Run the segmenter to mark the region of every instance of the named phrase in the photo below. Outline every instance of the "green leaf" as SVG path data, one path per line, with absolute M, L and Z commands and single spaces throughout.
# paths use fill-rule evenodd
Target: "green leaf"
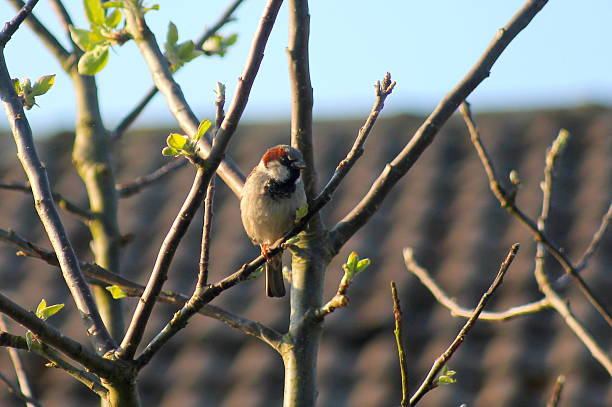
M 162 155 L 167 156 L 175 156 L 179 155 L 179 152 L 175 149 L 171 147 L 164 147 L 162 150 Z
M 288 239 L 285 243 L 286 247 L 287 246 L 293 245 L 300 241 L 300 237 L 298 236 L 293 236 L 292 238 Z
M 98 25 L 102 26 L 105 22 L 105 13 L 100 0 L 84 0 L 84 5 L 87 18 L 92 25 Z
M 202 49 L 207 52 L 211 54 L 218 54 L 222 47 L 222 38 L 220 35 L 216 34 L 207 39 L 202 46 Z
M 357 270 L 356 269 L 356 267 L 359 260 L 358 254 L 355 252 L 351 252 L 349 256 L 347 261 L 347 265 L 351 271 Z
M 296 224 L 298 222 L 308 214 L 308 207 L 307 203 L 296 210 L 295 219 Z
M 236 43 L 238 38 L 238 34 L 236 33 L 234 33 L 224 38 L 222 42 L 225 47 L 228 47 Z
M 21 95 L 23 94 L 23 90 L 19 79 L 17 78 L 13 78 L 12 81 L 15 92 L 19 95 Z
M 99 33 L 77 28 L 73 26 L 69 26 L 70 34 L 73 41 L 84 51 L 90 51 L 94 49 L 97 45 L 106 41 L 106 39 Z
M 168 26 L 167 40 L 167 44 L 176 44 L 178 40 L 178 31 L 176 26 L 174 23 L 170 22 Z
M 118 299 L 122 298 L 127 297 L 127 295 L 119 286 L 115 285 L 113 285 L 105 287 L 106 290 L 110 292 L 113 298 L 114 299 Z
M 105 25 L 110 28 L 114 28 L 121 22 L 122 18 L 123 17 L 121 12 L 119 9 L 115 9 L 108 17 L 106 17 Z
M 29 78 L 28 77 L 24 77 L 21 82 L 21 86 L 25 95 L 29 95 L 31 93 L 32 89 L 31 82 Z
M 167 138 L 167 145 L 177 150 L 181 150 L 184 149 L 187 142 L 187 137 L 180 134 L 175 133 L 171 133 Z
M 39 318 L 41 318 L 42 310 L 47 307 L 47 304 L 45 299 L 43 298 L 38 305 L 36 311 L 36 316 Z
M 32 90 L 34 96 L 39 96 L 44 94 L 54 85 L 55 74 L 50 75 L 46 75 L 39 78 L 35 83 Z
M 42 299 L 37 307 L 36 312 L 36 316 L 41 319 L 44 320 L 48 319 L 51 316 L 55 314 L 61 310 L 64 306 L 64 304 L 58 304 L 47 306 L 46 300 Z
M 193 51 L 194 53 L 195 47 L 193 41 L 189 40 L 178 45 L 178 49 L 177 54 L 181 61 L 187 62 L 194 58 Z
M 453 378 L 449 376 L 440 376 L 437 380 L 437 382 L 439 385 L 443 385 L 456 383 L 456 379 Z
M 102 4 L 102 7 L 105 9 L 116 7 L 117 8 L 124 8 L 124 3 L 121 1 L 107 1 Z
M 35 340 L 34 337 L 33 333 L 31 331 L 27 331 L 26 334 L 26 342 L 29 350 L 32 350 L 32 346 Z
M 98 45 L 93 49 L 83 54 L 79 60 L 78 65 L 78 72 L 83 75 L 94 75 L 103 69 L 106 64 L 107 64 L 109 56 L 109 45 Z
M 64 304 L 54 304 L 56 305 L 49 306 L 43 309 L 41 313 L 41 319 L 45 320 L 47 319 L 61 310 L 64 306 Z
M 371 262 L 372 261 L 368 258 L 360 260 L 359 260 L 356 266 L 355 271 L 356 274 L 360 273 L 370 266 Z
M 197 132 L 193 137 L 193 140 L 196 141 L 200 140 L 212 125 L 211 121 L 207 119 L 205 119 L 200 122 Z

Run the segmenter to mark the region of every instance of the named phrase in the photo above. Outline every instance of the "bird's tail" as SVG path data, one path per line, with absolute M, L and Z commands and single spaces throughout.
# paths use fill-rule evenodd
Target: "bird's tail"
M 265 269 L 266 279 L 266 290 L 267 296 L 272 297 L 281 297 L 285 296 L 286 292 L 283 279 L 282 268 L 282 251 L 269 259 L 266 263 Z

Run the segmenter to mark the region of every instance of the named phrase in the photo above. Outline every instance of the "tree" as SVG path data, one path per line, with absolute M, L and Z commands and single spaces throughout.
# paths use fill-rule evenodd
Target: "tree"
M 41 303 L 35 315 L 0 294 L 0 311 L 29 329 L 25 337 L 2 332 L 2 344 L 35 352 L 75 377 L 100 396 L 103 403 L 110 406 L 139 405 L 136 380 L 141 370 L 198 311 L 220 320 L 266 342 L 281 355 L 285 368 L 285 406 L 313 406 L 316 399 L 316 369 L 323 319 L 337 308 L 348 305 L 347 289 L 353 278 L 369 266 L 369 261 L 352 254 L 344 265 L 345 273 L 336 295 L 327 302 L 322 298 L 326 267 L 346 243 L 368 222 L 400 179 L 409 171 L 453 113 L 485 78 L 501 53 L 548 2 L 529 0 L 497 35 L 466 77 L 445 97 L 395 158 L 387 165 L 358 204 L 331 229 L 323 225 L 319 212 L 363 153 L 365 142 L 395 85 L 389 73 L 375 85 L 375 105 L 349 151 L 321 192 L 317 188 L 312 129 L 312 89 L 310 84 L 308 51 L 310 22 L 307 0 L 289 0 L 289 65 L 292 93 L 291 144 L 303 153 L 307 166 L 303 174 L 309 203 L 293 230 L 271 248 L 272 253 L 286 248 L 292 251 L 290 323 L 285 333 L 208 305 L 215 297 L 256 273 L 266 260 L 261 255 L 225 279 L 208 284 L 208 251 L 211 228 L 215 172 L 239 196 L 244 177 L 235 162 L 224 155 L 244 110 L 282 1 L 267 1 L 234 97 L 225 113 L 225 86 L 218 84 L 214 131 L 210 121 L 198 119 L 187 103 L 172 73 L 202 53 L 224 53 L 234 40 L 214 35 L 241 2 L 234 2 L 216 26 L 196 42 L 178 42 L 177 28 L 170 24 L 164 53 L 146 23 L 145 14 L 153 9 L 138 0 L 112 2 L 85 0 L 90 29 L 75 28 L 61 1 L 52 0 L 72 41 L 72 50 L 66 50 L 31 12 L 38 1 L 10 0 L 20 10 L 0 33 L 0 92 L 18 150 L 18 157 L 27 175 L 35 207 L 52 244 L 53 252 L 31 244 L 13 233 L 2 231 L 2 238 L 19 247 L 25 253 L 59 266 L 84 321 L 94 351 L 67 337 L 44 321 L 61 308 Z M 39 160 L 23 108 L 31 107 L 36 97 L 48 91 L 54 81 L 50 75 L 34 83 L 10 80 L 3 52 L 5 46 L 24 20 L 39 36 L 73 79 L 77 112 L 73 161 L 88 192 L 90 208 L 80 209 L 51 190 L 44 165 Z M 189 161 L 198 170 L 185 201 L 166 235 L 145 288 L 120 276 L 118 258 L 122 239 L 117 218 L 118 196 L 134 193 Z M 170 110 L 185 134 L 169 134 L 163 154 L 181 158 L 124 188 L 116 188 L 110 143 L 119 139 L 157 90 L 164 96 Z M 99 111 L 95 75 L 108 61 L 110 46 L 135 41 L 151 73 L 155 87 L 113 132 L 106 131 Z M 502 189 L 464 104 L 463 111 L 497 199 L 532 231 L 539 244 L 538 262 L 542 262 L 544 249 L 553 255 L 610 325 L 611 317 L 603 302 L 596 298 L 579 274 L 589 257 L 575 266 L 547 237 L 545 227 L 550 194 L 545 194 L 542 215 L 537 225 L 514 205 L 515 190 Z M 175 253 L 201 202 L 206 206 L 198 280 L 191 297 L 161 291 Z M 427 378 L 410 400 L 405 390 L 402 405 L 415 405 L 426 392 L 453 379 L 445 364 L 481 313 L 488 297 L 500 283 L 519 247 L 514 245 L 490 291 L 484 294 L 477 309 L 462 312 L 469 320 L 447 352 L 438 359 Z M 610 372 L 610 359 L 586 333 L 551 286 L 540 266 L 535 276 L 545 296 L 531 311 L 551 306 L 559 312 L 602 365 Z M 90 230 L 95 264 L 79 261 L 56 210 L 59 205 L 85 219 Z M 141 352 L 137 352 L 156 301 L 170 301 L 182 307 Z M 141 298 L 133 315 L 124 315 L 113 296 L 134 295 Z M 548 154 L 545 193 L 550 187 L 555 159 L 564 145 L 562 136 Z M 406 258 L 410 270 L 419 270 L 407 251 Z M 396 305 L 399 332 L 400 310 Z M 402 353 L 401 334 L 397 342 Z

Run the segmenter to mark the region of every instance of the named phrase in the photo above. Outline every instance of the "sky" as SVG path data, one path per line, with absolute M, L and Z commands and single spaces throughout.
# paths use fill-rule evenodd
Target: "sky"
M 316 0 L 310 2 L 311 26 L 310 49 L 315 119 L 366 117 L 374 98 L 372 84 L 388 71 L 397 82 L 396 90 L 387 100 L 384 114 L 390 115 L 402 112 L 428 114 L 443 96 L 470 70 L 495 34 L 525 2 L 516 0 L 440 0 L 416 1 Z M 510 45 L 494 66 L 490 76 L 469 98 L 475 111 L 571 106 L 591 103 L 612 104 L 612 0 L 553 0 Z M 201 119 L 212 116 L 215 82 L 226 83 L 228 102 L 232 98 L 238 77 L 243 69 L 253 33 L 263 10 L 264 0 L 246 0 L 235 14 L 238 19 L 222 28 L 222 34 L 239 33 L 239 40 L 225 57 L 199 57 L 178 72 L 176 77 L 193 109 Z M 57 73 L 56 83 L 49 93 L 37 99 L 38 106 L 26 113 L 36 136 L 74 127 L 73 88 L 68 77 L 28 28 L 23 26 L 4 49 L 11 77 L 36 77 Z M 267 46 L 265 56 L 251 94 L 244 118 L 246 122 L 289 120 L 290 98 L 287 64 L 287 7 L 284 3 Z M 97 78 L 102 113 L 107 127 L 111 128 L 126 115 L 151 86 L 151 77 L 134 43 L 112 49 L 109 63 Z M 163 47 L 169 20 L 177 25 L 181 41 L 196 38 L 222 14 L 230 1 L 148 0 L 147 5 L 159 4 L 160 10 L 147 13 L 147 21 Z M 135 124 L 141 127 L 176 125 L 159 94 Z M 50 6 L 42 0 L 34 12 L 67 45 L 66 39 Z M 81 1 L 65 1 L 77 27 L 87 28 Z M 15 12 L 4 0 L 0 0 L 0 25 L 12 18 Z M 0 128 L 7 128 L 7 120 L 2 114 Z

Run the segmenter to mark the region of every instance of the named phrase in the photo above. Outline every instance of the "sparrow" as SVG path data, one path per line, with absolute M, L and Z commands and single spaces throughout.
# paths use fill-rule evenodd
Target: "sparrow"
M 284 297 L 285 289 L 282 272 L 282 252 L 272 256 L 268 256 L 268 247 L 285 235 L 292 227 L 296 218 L 296 211 L 306 204 L 306 197 L 300 171 L 305 167 L 302 155 L 299 151 L 288 145 L 278 145 L 267 150 L 257 165 L 250 173 L 245 182 L 240 203 L 241 217 L 245 231 L 254 244 L 260 245 L 262 255 L 266 258 L 265 270 L 266 282 L 266 292 L 268 297 Z

